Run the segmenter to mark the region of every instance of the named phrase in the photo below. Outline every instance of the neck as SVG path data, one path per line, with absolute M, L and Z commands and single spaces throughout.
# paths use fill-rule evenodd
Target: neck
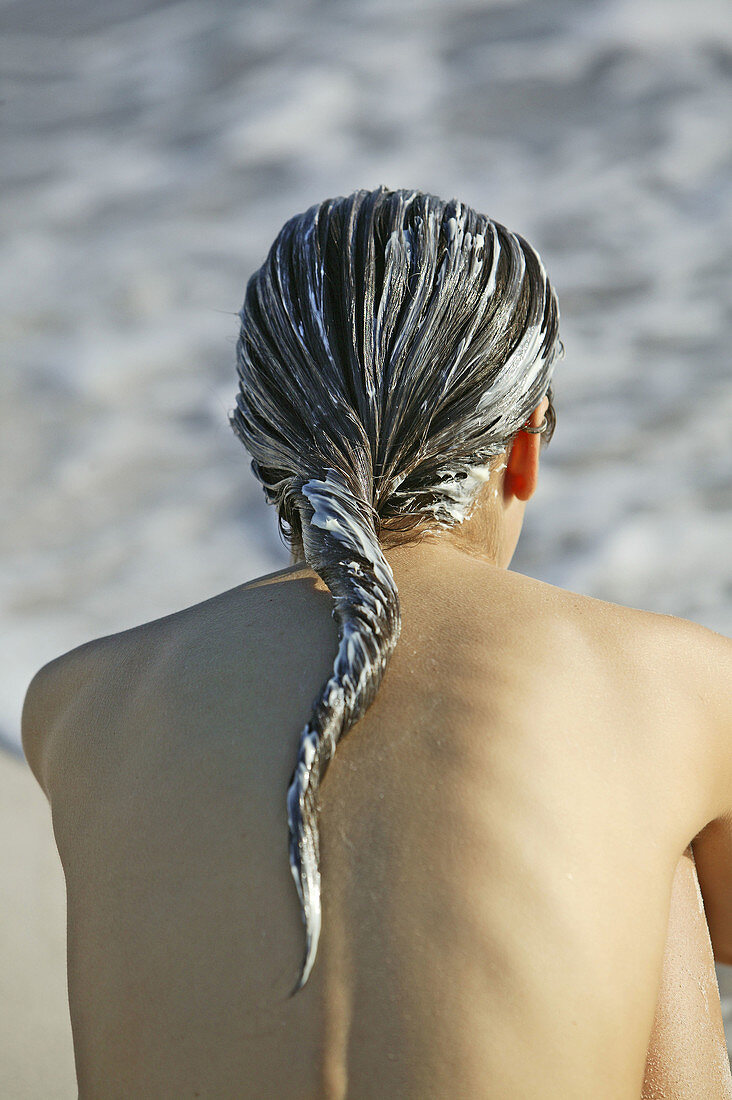
M 380 545 L 389 565 L 397 563 L 402 567 L 425 562 L 441 555 L 458 555 L 472 558 L 501 569 L 508 569 L 516 547 L 523 523 L 525 503 L 512 495 L 498 495 L 490 482 L 479 498 L 469 519 L 450 528 L 415 533 L 415 541 L 404 544 L 390 543 L 387 531 Z
M 441 560 L 448 561 L 469 558 L 478 560 L 497 569 L 507 569 L 510 562 L 510 556 L 491 554 L 491 546 L 482 553 L 482 548 L 466 540 L 460 540 L 450 537 L 451 532 L 443 532 L 406 545 L 382 545 L 382 550 L 387 561 L 395 574 L 427 565 Z M 292 567 L 306 565 L 302 558 L 292 558 Z

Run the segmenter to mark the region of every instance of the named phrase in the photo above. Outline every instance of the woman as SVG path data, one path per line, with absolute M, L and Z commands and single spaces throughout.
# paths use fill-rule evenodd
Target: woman
M 83 647 L 42 670 L 29 690 L 24 717 L 25 753 L 50 799 L 69 896 L 69 998 L 82 1096 L 634 1098 L 645 1096 L 732 1095 L 708 935 L 701 914 L 681 902 L 681 921 L 669 924 L 672 898 L 682 898 L 689 842 L 731 810 L 727 703 L 720 687 L 730 667 L 729 642 L 693 624 L 584 598 L 507 570 L 537 481 L 540 445 L 554 429 L 551 382 L 559 345 L 557 301 L 540 259 L 525 240 L 459 202 L 382 188 L 320 203 L 286 223 L 247 289 L 238 349 L 240 388 L 232 421 L 293 551 L 293 566 L 167 618 Z M 660 986 L 668 934 L 695 936 L 701 951 L 686 991 Z M 677 1061 L 658 995 L 665 988 L 669 1011 L 684 1015 L 697 1040 Z M 727 910 L 717 905 L 719 958 L 730 941 Z M 304 956 L 293 988 L 301 911 L 305 934 Z M 693 993 L 702 989 L 707 1007 L 694 1017 Z

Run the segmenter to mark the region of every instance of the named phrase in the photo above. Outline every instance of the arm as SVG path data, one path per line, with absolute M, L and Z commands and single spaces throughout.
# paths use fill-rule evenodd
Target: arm
M 690 844 L 680 859 L 674 876 L 661 979 L 654 1022 L 648 1048 L 642 1100 L 687 1100 L 691 1097 L 714 1097 L 718 1100 L 732 1100 L 732 1080 L 725 1040 L 721 1007 L 707 925 L 699 904 L 693 850 Z
M 732 966 L 732 813 L 708 823 L 694 839 L 692 845 L 696 862 L 697 874 L 716 962 Z
M 21 719 L 21 739 L 26 760 L 33 774 L 46 795 L 50 799 L 47 770 L 48 757 L 55 740 L 55 735 L 68 717 L 72 707 L 77 703 L 89 679 L 85 658 L 92 643 L 87 643 L 49 662 L 35 674 L 26 692 Z
M 723 636 L 693 624 L 688 624 L 691 628 L 688 639 L 691 649 L 697 694 L 702 707 L 701 725 L 710 731 L 709 744 L 710 748 L 709 765 L 712 818 L 692 841 L 698 879 L 716 962 L 732 966 L 732 642 Z
M 53 671 L 54 661 L 36 673 L 27 689 L 23 706 L 21 722 L 21 738 L 24 755 L 32 773 L 47 796 L 48 792 L 44 777 L 44 764 L 46 733 L 51 722 Z

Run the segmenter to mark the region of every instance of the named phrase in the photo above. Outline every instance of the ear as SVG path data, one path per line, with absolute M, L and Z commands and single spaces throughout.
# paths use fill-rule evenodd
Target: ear
M 519 431 L 515 438 L 508 456 L 503 484 L 504 498 L 508 502 L 512 496 L 524 502 L 529 500 L 536 490 L 538 475 L 541 435 Z M 549 401 L 545 397 L 533 412 L 529 422 L 532 427 L 540 426 Z

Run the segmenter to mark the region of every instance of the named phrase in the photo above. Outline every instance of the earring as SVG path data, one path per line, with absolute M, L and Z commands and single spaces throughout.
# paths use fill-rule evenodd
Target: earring
M 548 428 L 548 421 L 545 413 L 542 423 L 537 427 L 528 426 L 528 422 L 518 430 L 533 434 L 541 434 Z

